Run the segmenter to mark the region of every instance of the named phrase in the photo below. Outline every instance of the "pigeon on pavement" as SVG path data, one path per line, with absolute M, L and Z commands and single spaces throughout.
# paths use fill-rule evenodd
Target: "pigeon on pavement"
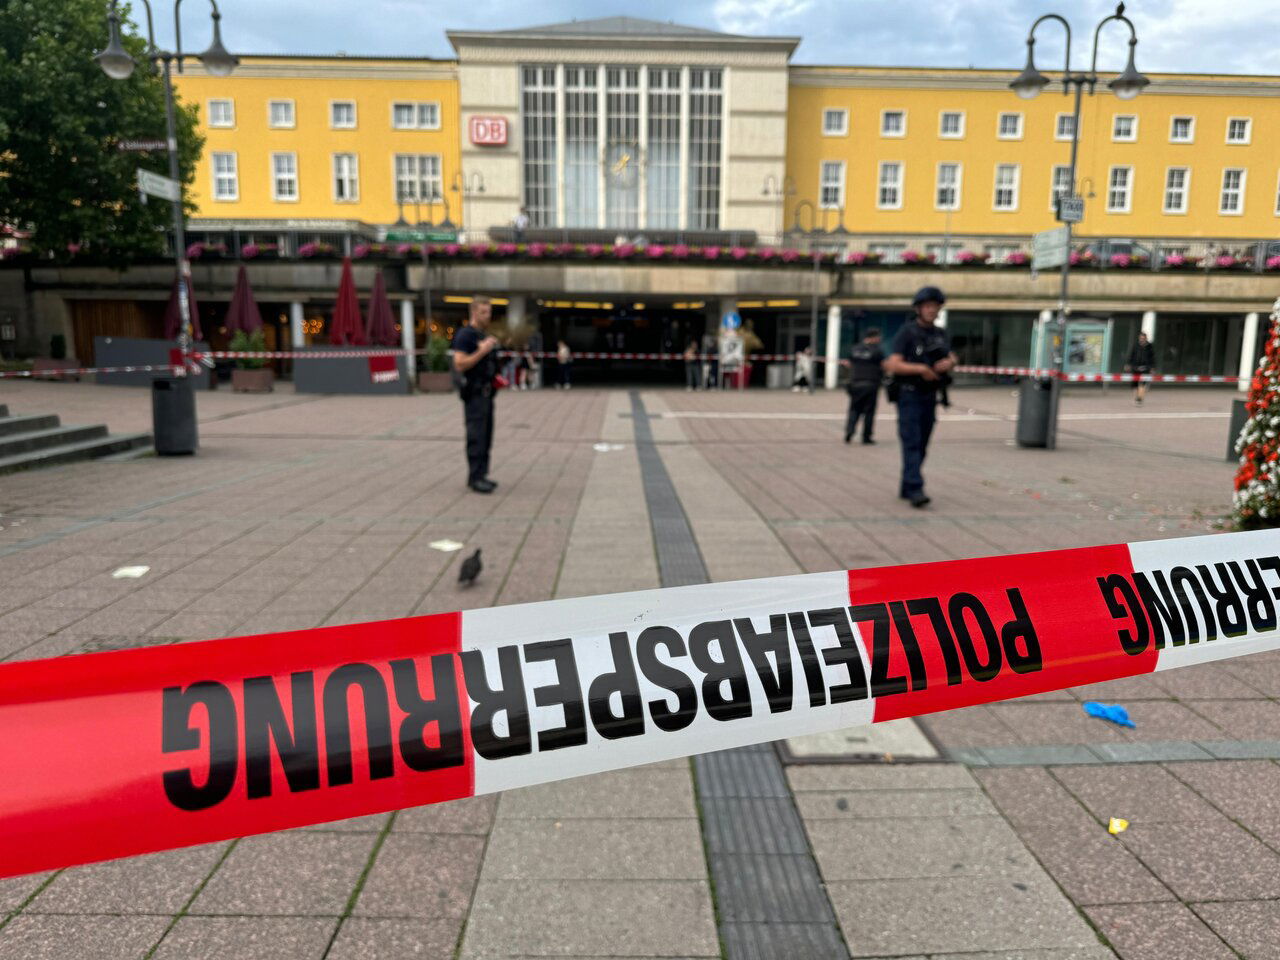
M 464 560 L 460 566 L 458 583 L 465 586 L 471 585 L 482 571 L 481 551 L 478 547 L 475 552 Z

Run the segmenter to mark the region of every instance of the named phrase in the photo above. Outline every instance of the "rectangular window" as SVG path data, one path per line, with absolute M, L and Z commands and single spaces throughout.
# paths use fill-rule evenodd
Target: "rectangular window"
M 1164 213 L 1187 213 L 1187 182 L 1191 175 L 1190 170 L 1186 167 L 1170 167 L 1164 174 Z
M 213 181 L 213 196 L 215 200 L 224 201 L 233 201 L 238 200 L 238 172 L 237 155 L 232 152 L 213 152 L 212 157 Z
M 902 201 L 903 165 L 899 162 L 880 162 L 879 169 L 877 191 L 877 208 L 882 209 L 901 209 Z
M 654 229 L 676 229 L 679 225 L 680 188 L 680 130 L 681 70 L 677 68 L 650 68 L 648 80 L 647 152 L 645 165 L 647 226 Z
M 1056 114 L 1055 127 L 1055 139 L 1061 141 L 1068 141 L 1073 140 L 1075 124 L 1075 118 L 1073 114 L 1063 113 Z
M 330 105 L 331 117 L 331 128 L 336 129 L 354 129 L 356 125 L 356 106 L 355 101 L 346 100 L 342 101 L 332 101 Z
M 392 125 L 394 129 L 439 129 L 440 124 L 439 113 L 439 104 L 435 102 L 412 103 L 408 102 L 393 102 L 392 107 Z
M 721 166 L 723 116 L 723 70 L 718 68 L 698 68 L 690 70 L 688 152 L 689 158 L 688 181 L 688 228 L 695 230 L 717 230 L 720 226 Z
M 556 69 L 552 66 L 526 66 L 521 68 L 521 124 L 523 144 L 523 201 L 532 226 L 542 227 L 556 225 L 557 209 Z
M 931 256 L 936 264 L 955 264 L 962 249 L 962 245 L 958 242 L 946 243 L 928 243 L 925 247 L 926 255 Z
M 823 114 L 823 136 L 846 136 L 848 132 L 848 109 L 824 109 Z
M 1000 211 L 1015 211 L 1018 207 L 1020 168 L 1018 164 L 1001 164 L 996 166 L 993 205 L 993 209 Z
M 820 184 L 819 205 L 821 209 L 830 209 L 841 210 L 844 206 L 845 163 L 841 161 L 822 161 L 820 175 Z
M 1232 144 L 1248 144 L 1251 139 L 1251 120 L 1247 118 L 1231 118 L 1228 120 L 1226 142 Z
M 906 135 L 906 110 L 884 110 L 881 114 L 881 136 L 898 138 Z
M 990 263 L 1003 263 L 1013 254 L 1019 252 L 1021 248 L 1016 244 L 1006 244 L 996 243 L 984 245 L 984 251 Z
M 437 155 L 396 154 L 394 160 L 396 201 L 413 202 L 439 202 L 443 197 L 441 157 Z
M 345 153 L 332 155 L 333 175 L 333 197 L 336 202 L 356 202 L 359 198 L 358 167 L 358 159 L 355 154 Z
M 1220 214 L 1227 215 L 1242 215 L 1244 210 L 1244 199 L 1246 170 L 1238 168 L 1228 168 L 1223 170 L 1222 187 L 1220 201 Z
M 1106 209 L 1108 213 L 1130 213 L 1132 173 L 1132 167 L 1126 166 L 1112 166 L 1109 171 Z
M 1060 197 L 1072 195 L 1071 172 L 1069 165 L 1055 165 L 1052 170 L 1050 207 L 1056 214 L 1057 208 L 1057 202 Z
M 1018 112 L 999 113 L 997 135 L 999 139 L 1021 139 L 1023 135 L 1023 114 Z
M 882 264 L 892 264 L 901 263 L 906 247 L 906 243 L 871 243 L 868 248 L 870 253 L 876 255 Z
M 635 229 L 639 228 L 640 166 L 639 150 L 640 130 L 640 69 L 636 67 L 609 67 L 605 69 L 606 88 L 605 95 L 606 117 L 605 173 L 606 179 L 605 204 L 605 226 L 611 229 Z M 717 167 L 719 153 L 717 136 L 716 153 Z M 718 191 L 715 203 L 718 209 Z
M 564 195 L 566 224 L 571 227 L 599 228 L 600 143 L 599 138 L 599 70 L 594 67 L 566 66 L 564 70 L 565 93 L 564 97 L 565 127 Z
M 1275 211 L 1276 215 L 1280 215 L 1280 177 L 1278 177 L 1277 182 L 1277 190 Z
M 939 163 L 937 167 L 937 175 L 935 205 L 937 210 L 958 210 L 960 205 L 961 167 L 960 163 Z
M 1121 142 L 1134 142 L 1137 138 L 1138 121 L 1135 115 L 1113 115 L 1112 141 Z
M 939 125 L 939 138 L 954 139 L 963 138 L 965 126 L 965 114 L 961 111 L 941 111 Z
M 295 106 L 294 100 L 270 100 L 268 104 L 269 112 L 269 126 L 273 128 L 293 129 L 296 125 Z
M 1177 143 L 1191 143 L 1194 139 L 1194 118 L 1187 116 L 1176 116 L 1171 118 L 1170 133 L 1170 142 Z
M 212 128 L 231 128 L 235 126 L 234 103 L 233 99 L 209 99 L 208 104 L 208 126 Z
M 298 181 L 296 153 L 272 153 L 272 181 L 273 199 L 277 201 L 298 201 Z

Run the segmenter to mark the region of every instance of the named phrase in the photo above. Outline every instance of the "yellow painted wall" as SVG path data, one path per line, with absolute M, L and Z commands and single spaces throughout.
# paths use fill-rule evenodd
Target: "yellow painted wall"
M 192 191 L 201 218 L 312 218 L 358 220 L 371 224 L 390 224 L 396 220 L 393 158 L 396 153 L 440 154 L 444 192 L 448 197 L 453 221 L 460 222 L 456 196 L 449 188 L 460 162 L 458 91 L 454 62 L 417 59 L 280 58 L 248 57 L 229 78 L 211 77 L 195 68 L 175 79 L 181 100 L 198 104 L 201 128 L 207 139 Z M 441 121 L 439 130 L 401 130 L 392 128 L 391 103 L 439 101 Z M 300 196 L 296 203 L 272 199 L 272 152 L 297 152 Z M 232 150 L 238 155 L 239 200 L 213 200 L 211 153 Z M 351 152 L 359 157 L 359 201 L 334 201 L 331 155 Z M 207 103 L 210 98 L 232 98 L 235 103 L 235 127 L 230 129 L 208 127 Z M 296 128 L 275 130 L 268 125 L 268 100 L 294 99 Z M 355 130 L 330 129 L 331 100 L 355 100 L 358 107 Z M 437 204 L 430 218 L 437 223 L 446 217 L 443 204 Z M 416 214 L 410 206 L 405 217 L 412 222 Z M 428 210 L 422 206 L 422 220 L 428 220 Z
M 797 187 L 785 217 L 789 229 L 800 200 L 817 201 L 821 161 L 842 159 L 846 164 L 845 228 L 857 233 L 944 233 L 948 215 L 935 209 L 936 165 L 945 161 L 964 165 L 960 208 L 949 216 L 952 233 L 1025 235 L 1057 225 L 1050 206 L 1052 166 L 1069 163 L 1070 143 L 1054 139 L 1056 113 L 1072 111 L 1072 97 L 1062 95 L 1060 85 L 1027 102 L 1007 89 L 962 89 L 988 78 L 1005 85 L 1012 74 L 977 71 L 953 71 L 957 86 L 916 89 L 909 69 L 794 68 L 789 94 L 787 168 Z M 1095 96 L 1085 95 L 1081 115 L 1078 178 L 1091 177 L 1096 198 L 1086 201 L 1086 215 L 1078 234 L 1111 237 L 1280 238 L 1277 192 L 1280 169 L 1280 97 L 1275 96 L 1276 78 L 1159 76 L 1144 95 L 1122 102 L 1101 83 Z M 902 161 L 905 165 L 905 196 L 901 210 L 880 210 L 875 207 L 879 161 Z M 1019 204 L 1016 212 L 993 211 L 995 168 L 1000 162 L 1021 164 Z M 1105 187 L 1112 164 L 1134 166 L 1130 213 L 1107 213 Z M 1247 168 L 1244 216 L 1218 214 L 1223 167 Z M 1188 214 L 1162 213 L 1166 167 L 1191 167 Z M 907 110 L 907 135 L 899 140 L 880 136 L 880 116 L 883 109 Z M 946 109 L 965 111 L 965 135 L 960 141 L 939 138 L 939 114 Z M 849 136 L 828 137 L 821 134 L 824 108 L 849 109 Z M 996 139 L 998 113 L 1023 111 L 1023 138 L 1018 141 Z M 1139 117 L 1136 143 L 1112 143 L 1112 118 L 1117 113 Z M 1227 118 L 1252 117 L 1252 139 L 1248 146 L 1225 144 Z M 1195 117 L 1194 144 L 1170 143 L 1170 118 L 1184 115 Z M 1249 86 L 1270 87 L 1269 97 L 1214 94 L 1214 85 Z M 1160 93 L 1160 86 L 1202 84 L 1202 95 Z M 835 227 L 838 214 L 826 213 L 826 228 Z M 795 83 L 797 72 L 821 86 Z M 801 227 L 808 229 L 808 209 L 801 212 Z M 853 77 L 859 86 L 841 85 Z

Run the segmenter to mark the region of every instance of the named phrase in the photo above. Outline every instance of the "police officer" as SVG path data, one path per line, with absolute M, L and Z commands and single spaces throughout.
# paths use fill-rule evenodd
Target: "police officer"
M 494 424 L 494 380 L 497 370 L 496 351 L 499 345 L 497 338 L 487 334 L 491 317 L 491 303 L 489 297 L 477 296 L 472 299 L 469 308 L 469 321 L 457 331 L 451 345 L 455 383 L 464 406 L 468 467 L 468 486 L 475 492 L 489 494 L 498 484 L 488 478 L 489 463 Z
M 902 449 L 902 472 L 899 495 L 919 509 L 931 501 L 925 493 L 921 469 L 935 422 L 939 389 L 950 381 L 950 372 L 957 362 L 946 331 L 936 326 L 936 318 L 946 301 L 942 291 L 931 285 L 917 291 L 913 300 L 915 316 L 906 323 L 895 338 L 884 369 L 895 377 L 894 385 L 898 406 L 898 431 Z
M 883 374 L 883 366 L 886 358 L 881 348 L 881 336 L 879 328 L 870 328 L 865 334 L 863 340 L 852 348 L 849 360 L 841 360 L 841 365 L 850 368 L 851 372 L 847 389 L 850 396 L 850 403 L 844 441 L 848 445 L 856 431 L 859 418 L 863 418 L 862 444 L 874 444 L 873 429 L 879 390 Z

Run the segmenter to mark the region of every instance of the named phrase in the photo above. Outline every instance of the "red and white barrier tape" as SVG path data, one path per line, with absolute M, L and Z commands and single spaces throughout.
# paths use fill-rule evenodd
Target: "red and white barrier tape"
M 572 599 L 258 636 L 0 664 L 0 768 L 10 773 L 0 797 L 0 876 L 15 875 L 422 805 L 766 741 L 986 703 L 1279 648 L 1280 531 L 1261 531 L 705 585 Z
M 1097 383 L 1110 382 L 1207 383 L 1222 384 L 1239 383 L 1239 377 L 1235 376 L 1125 373 L 1101 374 L 1070 373 L 1048 368 L 1032 368 L 974 365 L 960 365 L 955 368 L 956 373 L 1003 375 L 1052 379 L 1057 378 L 1067 382 L 1084 382 Z
M 107 367 L 91 367 L 50 369 L 38 371 L 31 370 L 17 371 L 0 371 L 0 378 L 53 379 L 94 374 L 165 372 L 175 376 L 183 376 L 182 365 L 160 364 Z

